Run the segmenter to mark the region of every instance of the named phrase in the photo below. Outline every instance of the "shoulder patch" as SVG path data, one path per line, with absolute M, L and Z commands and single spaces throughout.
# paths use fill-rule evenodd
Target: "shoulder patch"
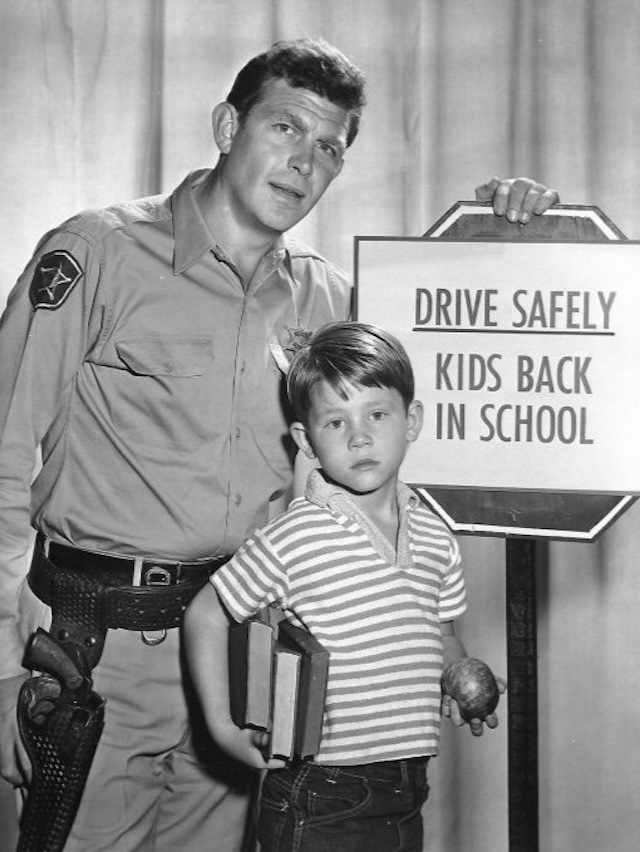
M 30 299 L 34 308 L 56 309 L 63 303 L 77 282 L 83 276 L 83 269 L 71 254 L 63 250 L 57 250 L 43 254 L 35 271 L 30 287 Z

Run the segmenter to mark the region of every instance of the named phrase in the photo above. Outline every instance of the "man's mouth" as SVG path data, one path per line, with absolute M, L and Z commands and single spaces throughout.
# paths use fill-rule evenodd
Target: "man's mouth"
M 278 184 L 273 182 L 269 184 L 273 190 L 279 195 L 296 200 L 300 200 L 304 198 L 304 193 L 292 186 L 287 184 Z

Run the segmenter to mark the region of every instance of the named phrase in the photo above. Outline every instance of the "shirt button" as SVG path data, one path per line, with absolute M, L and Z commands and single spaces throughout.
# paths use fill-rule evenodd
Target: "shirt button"
M 241 429 L 238 427 L 235 432 L 236 438 L 238 438 L 238 440 L 241 436 Z
M 236 506 L 240 506 L 242 502 L 242 495 L 238 494 L 237 494 L 235 498 L 235 504 Z

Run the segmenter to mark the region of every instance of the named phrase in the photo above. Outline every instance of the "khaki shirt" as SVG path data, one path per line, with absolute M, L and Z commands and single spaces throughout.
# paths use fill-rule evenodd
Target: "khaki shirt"
M 17 616 L 17 590 L 26 570 L 24 558 L 30 525 L 51 538 L 86 549 L 185 560 L 233 552 L 252 530 L 266 522 L 269 501 L 277 499 L 290 484 L 292 452 L 282 400 L 282 375 L 271 349 L 287 349 L 295 328 L 311 329 L 348 316 L 350 292 L 346 277 L 314 251 L 292 239 L 282 238 L 263 259 L 246 289 L 201 216 L 192 188 L 206 173 L 192 173 L 171 196 L 150 198 L 78 215 L 47 235 L 10 295 L 0 328 L 0 628 L 13 626 Z M 39 444 L 42 452 L 42 469 L 30 487 Z

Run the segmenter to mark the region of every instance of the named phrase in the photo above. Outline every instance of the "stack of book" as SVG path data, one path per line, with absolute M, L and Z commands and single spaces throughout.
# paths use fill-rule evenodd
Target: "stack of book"
M 231 713 L 234 721 L 238 726 L 265 730 L 270 733 L 268 756 L 288 760 L 294 757 L 304 758 L 315 755 L 319 748 L 326 691 L 329 655 L 322 645 L 307 631 L 284 620 L 275 626 L 261 620 L 251 620 L 230 626 L 229 636 L 229 674 Z

